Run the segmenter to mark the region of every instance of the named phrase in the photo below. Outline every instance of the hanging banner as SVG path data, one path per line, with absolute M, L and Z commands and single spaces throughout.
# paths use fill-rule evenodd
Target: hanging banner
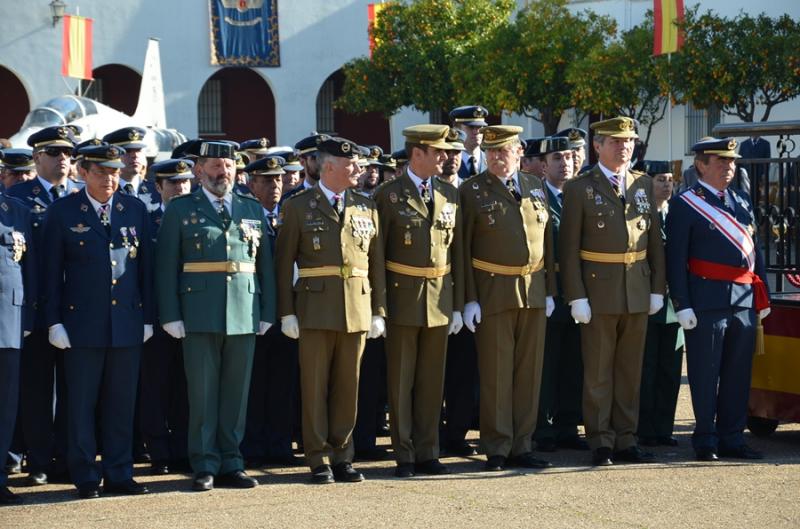
M 93 79 L 92 72 L 92 46 L 93 20 L 88 18 L 76 16 L 63 16 L 62 62 L 62 75 L 69 77 L 89 80 Z
M 280 66 L 277 4 L 277 0 L 209 0 L 210 18 L 211 64 L 223 66 Z
M 654 0 L 654 48 L 653 55 L 669 54 L 679 51 L 683 44 L 683 36 L 677 24 L 684 20 L 684 4 L 683 0 Z
M 369 47 L 370 57 L 371 57 L 375 47 L 379 43 L 374 36 L 374 29 L 376 26 L 379 15 L 386 5 L 382 3 L 372 3 L 368 5 L 369 43 Z

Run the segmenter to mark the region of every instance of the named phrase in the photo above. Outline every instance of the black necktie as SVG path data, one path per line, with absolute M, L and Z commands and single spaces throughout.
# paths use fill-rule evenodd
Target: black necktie
M 515 183 L 513 177 L 509 177 L 506 181 L 506 186 L 509 191 L 518 203 L 521 202 L 521 197 L 520 193 L 516 189 Z
M 224 198 L 221 197 L 217 199 L 217 205 L 216 209 L 226 229 L 229 225 L 231 220 L 230 214 L 225 206 Z
M 59 198 L 63 195 L 63 186 L 61 185 L 55 185 L 51 187 L 50 192 L 54 202 L 56 200 Z
M 124 187 L 125 193 L 129 195 L 134 195 L 134 188 L 132 184 L 130 183 L 126 183 Z
M 469 172 L 470 176 L 478 174 L 477 167 L 477 161 L 475 157 L 470 155 L 469 160 Z

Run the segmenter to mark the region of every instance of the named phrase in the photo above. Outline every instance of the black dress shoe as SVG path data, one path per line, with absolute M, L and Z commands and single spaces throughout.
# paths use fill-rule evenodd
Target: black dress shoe
M 169 465 L 167 461 L 152 461 L 150 469 L 150 475 L 165 475 L 170 473 Z
M 43 472 L 32 472 L 26 477 L 24 482 L 25 486 L 39 486 L 48 484 L 48 475 Z
M 334 465 L 332 470 L 334 479 L 337 482 L 341 482 L 352 483 L 364 481 L 364 476 L 359 472 L 355 470 L 349 462 L 342 462 Z
M 695 452 L 695 459 L 698 461 L 711 462 L 720 460 L 718 456 L 714 449 L 710 448 L 698 448 Z
M 219 475 L 216 479 L 217 485 L 221 487 L 242 489 L 247 488 L 255 488 L 258 484 L 256 479 L 247 475 L 242 469 L 228 473 Z
M 334 478 L 331 467 L 328 465 L 320 465 L 312 470 L 312 477 L 311 481 L 315 484 L 329 484 L 334 483 Z
M 129 495 L 140 495 L 149 493 L 149 489 L 146 485 L 138 483 L 132 479 L 120 482 L 111 482 L 106 480 L 103 487 L 104 493 L 111 493 Z
M 202 472 L 197 474 L 193 477 L 192 486 L 192 490 L 197 491 L 211 491 L 214 487 L 214 477 L 212 473 L 206 472 Z
M 95 499 L 100 497 L 100 491 L 98 483 L 90 482 L 92 483 L 85 483 L 78 486 L 78 494 L 79 498 L 84 499 Z
M 508 466 L 518 467 L 522 468 L 541 469 L 550 467 L 553 465 L 548 461 L 536 458 L 530 453 L 525 453 L 509 458 L 508 462 Z
M 675 447 L 679 445 L 678 439 L 673 436 L 660 436 L 656 438 L 658 446 L 662 446 Z
M 505 469 L 506 461 L 506 457 L 498 455 L 493 456 L 489 456 L 485 464 L 485 470 L 490 471 L 501 471 Z
M 576 435 L 569 437 L 558 439 L 557 444 L 559 448 L 566 449 L 584 451 L 590 450 L 588 443 L 583 439 Z
M 450 473 L 449 469 L 437 459 L 433 459 L 422 462 L 415 463 L 415 472 L 419 474 L 436 475 L 445 475 Z
M 446 452 L 453 455 L 463 457 L 467 457 L 477 455 L 476 451 L 467 441 L 463 440 L 461 441 L 452 441 L 446 444 L 445 449 Z
M 730 448 L 720 449 L 718 453 L 719 457 L 724 457 L 740 459 L 755 460 L 764 459 L 764 454 L 751 448 L 745 444 L 743 444 L 736 447 Z
M 18 505 L 23 503 L 23 498 L 20 496 L 12 492 L 5 486 L 0 486 L 0 505 Z
M 641 450 L 642 449 L 635 445 L 624 450 L 618 451 L 614 453 L 613 458 L 616 461 L 635 463 L 650 463 L 655 461 L 655 457 L 652 453 Z
M 415 467 L 413 463 L 399 463 L 395 469 L 395 476 L 399 478 L 407 478 L 414 477 L 415 473 L 414 469 Z
M 612 450 L 607 447 L 600 447 L 595 449 L 592 456 L 592 466 L 611 466 L 613 463 L 611 459 L 612 454 Z

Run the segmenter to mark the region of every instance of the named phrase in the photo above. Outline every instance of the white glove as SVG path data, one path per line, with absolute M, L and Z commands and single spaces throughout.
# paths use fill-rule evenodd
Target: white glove
M 546 299 L 545 309 L 546 317 L 549 318 L 552 314 L 555 308 L 555 305 L 553 296 L 547 296 Z
M 281 332 L 288 337 L 294 339 L 298 339 L 300 334 L 299 323 L 296 315 L 289 315 L 281 317 Z
M 153 325 L 149 324 L 145 324 L 144 326 L 143 337 L 143 343 L 145 343 L 152 337 L 154 332 Z
M 181 339 L 186 336 L 184 323 L 181 319 L 177 321 L 170 322 L 162 324 L 162 328 L 171 336 L 176 339 Z
M 66 349 L 71 347 L 67 332 L 63 325 L 59 323 L 49 327 L 48 339 L 52 345 L 60 349 Z
M 576 323 L 588 324 L 591 319 L 591 309 L 587 298 L 580 298 L 570 302 L 571 310 L 571 314 Z
M 261 321 L 259 323 L 259 329 L 257 334 L 262 337 L 272 326 L 272 324 L 267 322 Z
M 448 333 L 451 335 L 458 334 L 462 328 L 464 324 L 462 314 L 458 311 L 453 311 L 452 317 Z
M 664 296 L 660 294 L 650 293 L 650 302 L 649 315 L 654 315 L 663 308 L 664 304 Z
M 463 317 L 463 323 L 470 331 L 474 333 L 478 324 L 481 322 L 481 308 L 478 302 L 468 302 L 465 306 Z
M 367 339 L 372 339 L 377 338 L 381 336 L 386 336 L 386 328 L 384 318 L 380 316 L 373 315 L 370 328 L 367 334 Z
M 675 313 L 679 323 L 684 330 L 689 330 L 694 329 L 697 325 L 697 319 L 693 309 L 689 308 L 690 309 L 684 309 Z
M 767 317 L 770 313 L 772 308 L 768 307 L 767 308 L 760 310 L 758 316 L 760 320 L 762 320 Z

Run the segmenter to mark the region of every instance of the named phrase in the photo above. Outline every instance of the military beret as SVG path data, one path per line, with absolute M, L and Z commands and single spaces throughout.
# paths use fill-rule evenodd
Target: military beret
M 236 146 L 231 143 L 233 142 L 221 141 L 202 141 L 199 150 L 199 157 L 204 158 L 225 158 L 235 160 Z
M 329 137 L 316 145 L 316 150 L 333 156 L 347 158 L 357 158 L 360 152 L 359 147 L 356 143 L 341 137 Z
M 240 150 L 245 151 L 251 152 L 259 154 L 267 154 L 268 147 L 271 145 L 268 139 L 264 137 L 261 138 L 246 140 L 240 144 Z
M 565 151 L 569 151 L 572 149 L 570 140 L 565 137 L 547 137 L 541 142 L 540 149 L 542 155 L 546 155 L 551 153 Z
M 654 177 L 657 174 L 672 173 L 672 167 L 670 161 L 662 161 L 644 160 L 642 164 L 644 172 Z
M 295 144 L 294 147 L 298 152 L 299 155 L 306 155 L 317 151 L 317 146 L 322 142 L 331 138 L 328 134 L 322 134 L 312 133 L 312 135 L 302 139 Z
M 732 138 L 709 138 L 707 137 L 692 146 L 691 150 L 698 154 L 714 154 L 720 157 L 734 159 L 742 157 L 736 153 L 736 151 L 738 144 L 736 140 Z
M 510 125 L 495 125 L 482 127 L 480 131 L 483 135 L 483 140 L 481 144 L 481 149 L 494 149 L 501 148 L 505 146 L 519 141 L 519 134 L 523 131 L 522 127 Z
M 450 111 L 449 116 L 452 122 L 458 124 L 463 124 L 471 126 L 487 126 L 485 119 L 488 115 L 487 109 L 481 106 L 461 106 L 455 108 Z
M 156 179 L 162 179 L 174 181 L 179 180 L 194 179 L 192 171 L 194 164 L 191 160 L 181 159 L 170 159 L 152 164 L 151 169 Z
M 406 151 L 404 148 L 393 152 L 391 155 L 394 160 L 395 160 L 396 164 L 403 164 L 408 162 L 408 156 Z
M 298 154 L 293 148 L 286 146 L 278 146 L 268 149 L 268 154 L 282 157 L 285 161 L 283 167 L 284 171 L 302 171 L 303 167 L 300 163 Z
M 453 127 L 451 127 L 449 131 L 446 140 L 450 146 L 450 150 L 457 150 L 464 151 L 466 150 L 464 144 L 466 140 L 466 134 L 463 130 Z
M 102 139 L 109 144 L 123 147 L 127 150 L 145 149 L 148 146 L 144 143 L 143 139 L 147 132 L 146 129 L 138 127 L 126 127 L 114 131 L 105 135 Z
M 638 138 L 636 131 L 636 121 L 630 117 L 620 116 L 590 124 L 590 128 L 598 135 L 617 138 Z
M 542 144 L 548 139 L 545 137 L 537 137 L 524 140 L 524 157 L 528 158 L 533 157 L 538 157 L 542 155 Z
M 408 143 L 418 144 L 444 150 L 452 149 L 450 144 L 445 141 L 447 139 L 450 127 L 446 125 L 428 124 L 422 124 L 405 128 L 402 132 Z
M 258 176 L 283 175 L 285 172 L 282 167 L 286 162 L 286 161 L 283 157 L 272 154 L 252 162 L 245 167 L 245 170 L 248 174 Z
M 124 164 L 120 159 L 125 152 L 124 148 L 114 145 L 105 144 L 101 145 L 89 145 L 78 151 L 78 156 L 85 161 L 92 162 L 104 167 L 117 168 L 123 168 Z
M 199 157 L 200 146 L 204 140 L 198 139 L 191 139 L 179 145 L 172 151 L 171 156 L 172 159 L 176 159 L 188 157 Z
M 53 126 L 44 128 L 30 135 L 27 140 L 28 145 L 36 149 L 42 149 L 46 147 L 64 147 L 73 148 L 76 143 L 76 139 L 72 129 L 65 126 Z
M 29 149 L 19 148 L 11 148 L 0 150 L 0 167 L 13 171 L 18 171 L 22 172 L 29 171 L 35 168 L 33 160 L 33 151 Z
M 575 127 L 570 127 L 556 133 L 553 137 L 567 137 L 570 143 L 570 148 L 573 149 L 579 148 L 585 145 L 586 141 L 587 133 L 585 130 Z
M 95 146 L 106 146 L 111 145 L 97 138 L 91 138 L 83 141 L 79 143 L 73 148 L 72 155 L 72 159 L 78 160 L 82 157 L 79 153 L 84 147 Z

